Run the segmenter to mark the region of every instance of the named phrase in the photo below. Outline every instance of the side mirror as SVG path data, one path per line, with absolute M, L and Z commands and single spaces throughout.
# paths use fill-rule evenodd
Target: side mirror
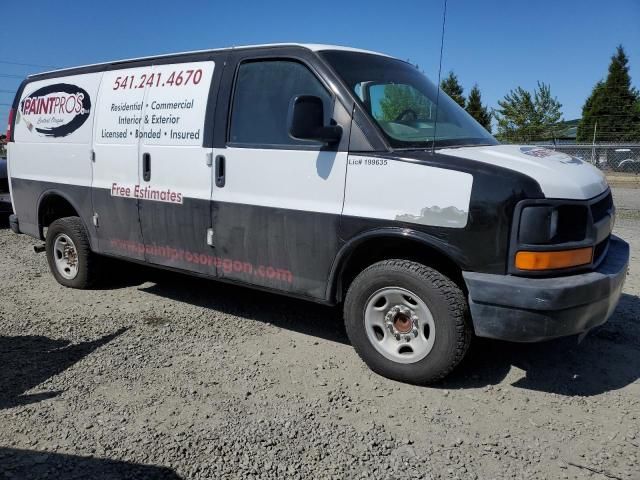
M 309 140 L 318 141 L 326 144 L 330 144 L 338 142 L 342 135 L 342 127 L 338 125 L 328 126 L 324 126 L 324 108 L 322 99 L 316 96 L 308 95 L 301 95 L 294 99 L 289 130 L 291 137 L 302 140 Z

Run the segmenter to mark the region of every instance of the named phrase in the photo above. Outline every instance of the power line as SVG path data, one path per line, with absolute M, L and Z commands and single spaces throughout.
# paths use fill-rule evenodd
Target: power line
M 12 65 L 29 67 L 42 68 L 59 68 L 58 66 L 50 65 L 32 64 L 28 63 L 12 62 L 13 61 L 0 60 L 0 64 L 5 64 Z
M 9 78 L 23 79 L 24 77 L 24 75 L 20 75 L 4 74 L 0 74 L 0 77 Z

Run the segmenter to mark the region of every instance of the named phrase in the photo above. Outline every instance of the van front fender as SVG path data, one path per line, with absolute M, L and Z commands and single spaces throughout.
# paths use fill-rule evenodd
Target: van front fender
M 454 266 L 459 270 L 464 263 L 465 256 L 463 252 L 445 241 L 426 233 L 408 228 L 396 227 L 386 227 L 373 229 L 362 232 L 345 242 L 336 255 L 331 267 L 329 275 L 326 296 L 328 301 L 333 303 L 342 301 L 342 285 L 343 276 L 349 265 L 350 261 L 357 253 L 367 249 L 374 244 L 386 243 L 393 244 L 396 248 L 400 245 L 406 244 L 408 252 L 417 248 L 424 251 L 421 257 L 426 258 L 432 256 L 434 261 L 443 260 L 447 263 Z

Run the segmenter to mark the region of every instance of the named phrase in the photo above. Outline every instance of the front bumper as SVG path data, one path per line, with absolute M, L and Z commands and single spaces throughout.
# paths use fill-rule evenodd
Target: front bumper
M 462 272 L 469 292 L 469 304 L 475 333 L 479 336 L 518 342 L 533 342 L 582 333 L 604 323 L 613 312 L 621 295 L 629 260 L 629 245 L 619 237 L 611 236 L 608 253 L 600 265 L 593 271 L 575 275 L 550 278 L 530 278 L 469 272 Z

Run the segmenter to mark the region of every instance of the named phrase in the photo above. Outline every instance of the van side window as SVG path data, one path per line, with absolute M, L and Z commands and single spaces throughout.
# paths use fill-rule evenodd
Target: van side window
M 325 122 L 328 122 L 332 112 L 332 97 L 311 71 L 301 63 L 284 60 L 270 60 L 266 61 L 254 61 L 242 63 L 239 68 L 234 96 L 229 139 L 231 143 L 262 145 L 314 145 L 318 143 L 290 138 L 288 131 L 288 118 L 290 107 L 294 98 L 300 95 L 314 95 L 323 99 L 325 114 Z

